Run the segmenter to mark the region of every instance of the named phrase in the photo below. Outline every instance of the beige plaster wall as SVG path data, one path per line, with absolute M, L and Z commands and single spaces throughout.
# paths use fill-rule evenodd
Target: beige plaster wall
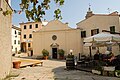
M 45 49 L 49 51 L 51 57 L 52 53 L 52 47 L 50 45 L 53 43 L 57 43 L 59 45 L 58 49 L 62 49 L 65 50 L 65 54 L 66 56 L 69 52 L 71 48 L 73 51 L 73 55 L 74 53 L 77 57 L 79 52 L 80 54 L 82 51 L 82 46 L 80 45 L 81 43 L 80 34 L 80 30 L 78 29 L 74 29 L 67 26 L 69 25 L 64 24 L 61 22 L 57 20 L 52 20 L 54 21 L 50 21 L 47 26 L 44 27 L 40 30 L 42 31 L 34 32 L 33 35 L 33 47 L 34 55 L 42 55 L 41 53 L 43 49 Z M 55 40 L 52 39 L 52 36 L 55 35 L 57 36 L 57 39 Z
M 41 29 L 42 27 L 42 23 L 40 22 L 29 22 L 25 23 L 20 23 L 21 33 L 21 42 L 26 42 L 26 48 L 28 51 L 28 43 L 30 43 L 31 45 L 31 49 L 32 47 L 32 43 L 33 39 L 34 38 L 29 38 L 29 34 L 32 34 L 33 31 L 37 31 Z M 38 28 L 35 28 L 35 24 L 38 24 Z M 32 25 L 32 29 L 29 29 L 29 26 Z M 24 39 L 24 34 L 26 34 L 26 39 Z M 25 29 L 24 30 L 24 26 L 25 24 L 27 28 Z M 31 36 L 33 37 L 33 35 Z M 28 42 L 28 41 L 29 41 L 30 42 Z
M 2 12 L 7 9 L 7 10 L 11 10 L 11 9 L 8 5 L 5 0 L 1 0 L 1 9 L 2 7 L 3 11 L 0 11 L 0 79 L 4 78 L 8 75 L 9 75 L 10 70 L 12 65 L 11 56 L 12 55 L 11 52 L 12 51 L 11 46 L 11 31 L 12 23 L 11 25 L 12 21 L 11 23 L 12 19 L 12 15 L 10 15 L 4 16 L 2 13 Z
M 82 21 L 77 24 L 78 28 L 79 28 L 84 31 L 86 31 L 86 36 L 88 36 L 86 37 L 91 36 L 91 30 L 94 29 L 99 29 L 99 32 L 102 32 L 102 30 L 106 30 L 110 31 L 110 26 L 115 26 L 115 28 L 116 32 L 120 32 L 120 24 L 119 26 L 120 22 L 119 24 L 120 20 L 119 22 L 119 16 L 115 16 L 111 15 L 112 16 L 108 15 L 110 16 L 106 15 L 95 15 L 91 17 Z M 113 53 L 118 54 L 119 54 L 119 47 L 118 46 L 114 46 L 113 49 Z M 88 55 L 89 53 L 89 48 L 87 47 L 85 47 L 83 48 L 84 54 Z M 104 53 L 106 51 L 106 47 L 101 47 L 100 50 L 100 52 Z M 94 54 L 96 51 L 97 50 L 92 50 L 92 54 Z M 84 39 L 85 38 L 81 39 L 84 40 Z

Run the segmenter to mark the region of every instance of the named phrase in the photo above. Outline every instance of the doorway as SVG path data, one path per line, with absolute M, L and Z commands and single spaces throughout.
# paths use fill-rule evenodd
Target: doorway
M 52 57 L 53 59 L 57 59 L 57 48 L 52 48 Z
M 29 56 L 33 56 L 33 50 L 29 51 L 31 52 L 31 55 Z

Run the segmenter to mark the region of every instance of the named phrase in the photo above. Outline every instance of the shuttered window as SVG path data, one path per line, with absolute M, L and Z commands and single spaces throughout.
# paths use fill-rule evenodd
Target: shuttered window
M 81 38 L 87 37 L 86 36 L 86 31 L 81 31 Z
M 111 26 L 110 28 L 110 32 L 113 33 L 115 33 L 115 26 Z
M 91 30 L 91 36 L 92 36 L 99 33 L 99 29 L 95 29 Z

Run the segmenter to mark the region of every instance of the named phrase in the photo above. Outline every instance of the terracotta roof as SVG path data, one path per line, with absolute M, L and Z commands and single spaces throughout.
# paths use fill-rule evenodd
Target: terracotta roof
M 22 30 L 20 28 L 13 25 L 12 24 L 12 28 L 20 31 Z
M 24 24 L 35 23 L 39 23 L 39 22 L 24 22 L 26 23 L 23 22 L 18 24 L 20 24 L 20 25 Z M 40 24 L 41 23 L 43 22 L 40 22 Z
M 94 14 L 90 17 L 95 16 L 120 16 L 120 13 L 119 15 L 117 11 L 116 11 L 114 12 L 113 12 L 109 14 Z M 88 18 L 83 20 L 77 23 L 78 24 L 90 18 L 91 17 Z

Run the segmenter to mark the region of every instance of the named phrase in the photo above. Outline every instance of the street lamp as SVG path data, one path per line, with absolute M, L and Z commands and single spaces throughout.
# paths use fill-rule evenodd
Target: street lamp
M 73 51 L 74 50 L 70 49 L 70 53 L 72 56 Z

